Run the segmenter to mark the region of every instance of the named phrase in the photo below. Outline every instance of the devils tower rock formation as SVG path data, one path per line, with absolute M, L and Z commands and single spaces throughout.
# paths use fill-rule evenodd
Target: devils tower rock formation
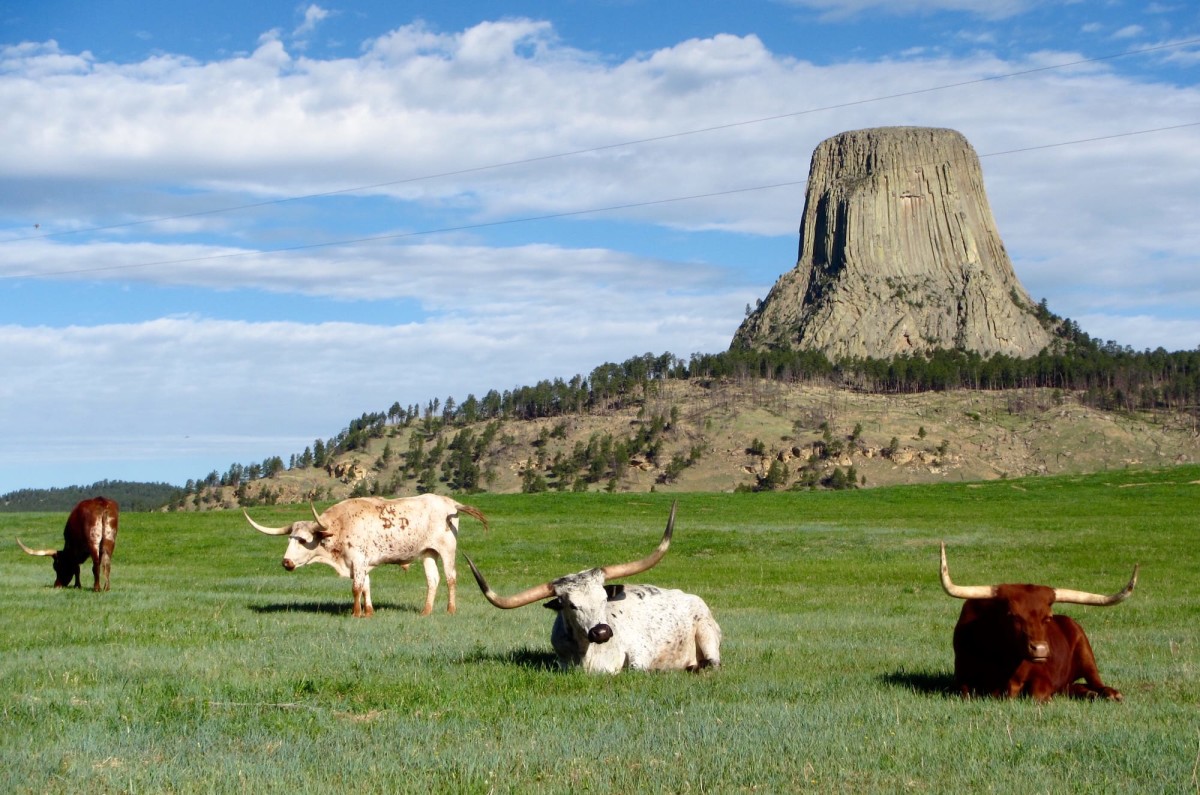
M 797 267 L 782 276 L 759 307 L 747 317 L 734 336 L 733 347 L 817 349 L 831 357 L 886 357 L 941 348 L 1032 357 L 1051 342 L 1052 334 L 1039 323 L 1036 306 L 1020 284 L 998 234 L 986 196 L 978 157 L 961 133 L 946 129 L 895 127 L 844 132 L 818 145 L 811 160 Z

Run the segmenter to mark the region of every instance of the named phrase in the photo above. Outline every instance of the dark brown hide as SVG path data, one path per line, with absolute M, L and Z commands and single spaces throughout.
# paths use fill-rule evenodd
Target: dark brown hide
M 91 558 L 94 578 L 93 591 L 109 591 L 111 561 L 118 529 L 119 508 L 115 501 L 102 497 L 96 497 L 78 503 L 71 512 L 64 527 L 64 548 L 58 551 L 48 550 L 32 553 L 52 556 L 56 579 L 53 587 L 68 587 L 74 582 L 75 587 L 81 587 L 80 578 L 81 563 Z
M 995 586 L 995 597 L 986 599 L 968 599 L 964 604 L 953 635 L 956 683 L 964 696 L 973 694 L 1015 698 L 1023 693 L 1043 702 L 1058 693 L 1076 697 L 1121 700 L 1121 694 L 1101 681 L 1089 641 L 1080 625 L 1070 617 L 1051 614 L 1056 590 L 1046 586 L 1008 584 Z

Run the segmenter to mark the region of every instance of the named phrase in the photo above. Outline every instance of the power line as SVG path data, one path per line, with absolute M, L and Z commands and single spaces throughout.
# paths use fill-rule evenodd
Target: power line
M 0 279 L 36 278 L 106 272 L 214 261 L 253 256 L 293 253 L 299 251 L 357 245 L 425 236 L 597 214 L 775 189 L 806 184 L 808 180 L 804 179 L 710 192 L 538 215 L 422 230 L 385 234 L 262 250 L 229 252 L 195 257 L 17 275 L 0 274 Z M 977 155 L 980 159 L 1005 156 L 1046 149 L 1077 145 L 1200 126 L 1200 121 L 1154 128 L 1024 147 Z
M 0 244 L 113 230 L 149 224 L 229 213 L 293 202 L 350 194 L 413 183 L 542 162 L 726 130 L 847 108 L 1024 76 L 1153 52 L 1200 44 L 1200 37 L 1017 71 L 823 106 L 689 130 L 544 155 L 333 190 L 180 214 L 8 239 Z

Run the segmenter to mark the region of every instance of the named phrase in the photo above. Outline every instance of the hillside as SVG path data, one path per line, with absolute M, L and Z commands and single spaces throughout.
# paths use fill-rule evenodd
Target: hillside
M 1073 393 L 1050 389 L 958 390 L 899 395 L 868 394 L 830 386 L 751 379 L 665 380 L 653 383 L 643 400 L 624 408 L 528 420 L 481 422 L 426 432 L 421 422 L 381 426 L 381 434 L 357 449 L 334 456 L 321 467 L 296 467 L 235 485 L 209 485 L 172 507 L 188 509 L 341 498 L 357 494 L 411 495 L 423 490 L 460 493 L 476 490 L 503 493 L 549 489 L 723 491 L 746 488 L 866 487 L 913 483 L 986 480 L 1034 474 L 1081 473 L 1133 467 L 1153 467 L 1200 461 L 1200 440 L 1194 415 L 1170 412 L 1109 412 L 1083 405 Z

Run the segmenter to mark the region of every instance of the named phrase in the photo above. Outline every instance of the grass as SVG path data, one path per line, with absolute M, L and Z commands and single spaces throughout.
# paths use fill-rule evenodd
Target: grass
M 724 631 L 723 668 L 708 673 L 594 676 L 556 671 L 549 645 L 550 613 L 535 607 L 499 612 L 480 597 L 462 559 L 458 616 L 446 616 L 444 585 L 431 618 L 418 617 L 425 585 L 419 571 L 385 567 L 373 573 L 376 618 L 352 620 L 349 583 L 322 566 L 286 573 L 279 564 L 285 543 L 252 532 L 238 513 L 123 515 L 109 594 L 52 589 L 50 564 L 23 556 L 12 539 L 47 547 L 59 538 L 64 515 L 0 515 L 0 723 L 0 790 L 7 792 L 815 792 L 1197 792 L 1200 761 L 1200 583 L 1196 575 L 1200 467 L 836 493 L 682 494 L 673 549 L 656 569 L 637 579 L 696 592 L 708 601 Z M 1110 593 L 1123 585 L 1136 561 L 1143 565 L 1138 591 L 1114 609 L 1066 607 L 1089 631 L 1105 681 L 1125 693 L 1125 703 L 965 701 L 950 693 L 950 635 L 960 604 L 942 594 L 936 577 L 937 542 L 945 539 L 957 582 L 1031 581 Z M 502 593 L 594 565 L 642 557 L 655 545 L 674 495 L 545 494 L 472 496 L 492 521 L 493 533 L 465 520 L 459 541 Z M 279 524 L 304 516 L 307 506 L 258 509 L 257 520 Z

